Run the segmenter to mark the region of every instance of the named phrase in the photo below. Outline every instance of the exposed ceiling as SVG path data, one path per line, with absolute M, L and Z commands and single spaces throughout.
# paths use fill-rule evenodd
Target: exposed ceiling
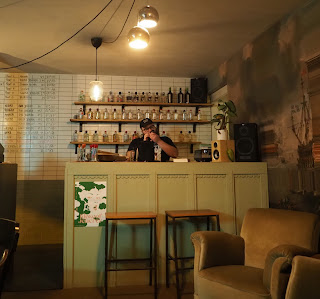
M 301 6 L 307 0 L 197 0 L 136 0 L 131 14 L 122 34 L 116 42 L 102 45 L 98 50 L 98 74 L 111 75 L 143 76 L 194 77 L 207 75 L 213 68 L 223 62 L 244 45 L 284 16 Z M 0 34 L 1 38 L 0 59 L 0 67 L 13 66 L 38 57 L 53 49 L 70 37 L 97 15 L 110 0 L 3 0 L 0 4 Z M 72 39 L 50 54 L 17 70 L 1 70 L 5 72 L 52 73 L 81 74 L 95 74 L 95 50 L 90 41 L 92 37 L 101 36 L 104 41 L 112 41 L 119 33 L 134 0 L 124 0 L 117 12 L 102 32 L 103 28 L 117 8 L 122 0 L 113 0 L 107 8 L 88 26 Z M 160 18 L 159 25 L 150 31 L 151 38 L 149 46 L 142 50 L 134 50 L 128 47 L 126 35 L 137 22 L 138 11 L 148 3 L 158 10 Z

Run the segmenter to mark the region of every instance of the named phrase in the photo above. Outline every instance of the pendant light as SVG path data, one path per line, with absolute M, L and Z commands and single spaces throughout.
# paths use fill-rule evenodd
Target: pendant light
M 95 37 L 91 39 L 92 46 L 93 45 L 96 49 L 96 76 L 95 81 L 91 81 L 89 84 L 89 95 L 91 100 L 96 101 L 101 101 L 103 96 L 103 83 L 97 79 L 97 51 L 100 46 L 101 46 L 102 42 L 102 38 L 98 37 Z
M 159 15 L 156 9 L 148 5 L 147 5 L 140 10 L 138 16 L 138 26 L 140 26 L 146 28 L 152 28 L 156 26 L 159 20 Z
M 134 26 L 129 32 L 127 37 L 128 37 L 129 46 L 132 48 L 138 49 L 142 49 L 147 47 L 150 39 L 150 37 L 149 33 L 147 29 L 139 26 Z

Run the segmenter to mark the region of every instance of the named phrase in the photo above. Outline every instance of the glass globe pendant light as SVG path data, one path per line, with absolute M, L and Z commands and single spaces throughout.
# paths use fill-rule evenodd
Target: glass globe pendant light
M 159 20 L 159 15 L 156 9 L 148 5 L 147 5 L 140 10 L 138 16 L 138 26 L 140 26 L 146 28 L 152 28 L 156 26 Z
M 127 37 L 128 37 L 129 46 L 132 48 L 137 49 L 142 49 L 147 47 L 150 39 L 150 37 L 149 33 L 147 29 L 139 26 L 134 26 L 129 32 Z
M 91 39 L 92 46 L 93 45 L 96 49 L 96 77 L 95 81 L 91 81 L 89 84 L 89 95 L 91 100 L 94 101 L 101 101 L 103 96 L 103 84 L 102 82 L 97 80 L 97 51 L 100 46 L 101 46 L 102 42 L 102 38 L 98 37 L 95 37 Z

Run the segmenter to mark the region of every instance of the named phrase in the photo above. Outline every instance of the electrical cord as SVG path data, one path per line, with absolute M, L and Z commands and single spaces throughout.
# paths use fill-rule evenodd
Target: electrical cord
M 118 36 L 112 41 L 108 42 L 109 41 L 105 41 L 102 43 L 113 43 L 118 40 L 118 39 L 123 31 L 128 19 L 130 15 L 136 0 L 133 0 L 133 2 L 128 14 L 126 19 L 120 32 Z
M 122 0 L 119 5 L 110 18 L 104 26 L 103 28 L 97 36 L 101 36 L 102 33 L 111 20 L 119 9 L 122 4 L 124 0 Z
M 31 60 L 15 66 L 0 68 L 0 70 L 5 70 L 10 69 L 17 68 L 35 61 L 51 53 L 59 48 L 64 44 L 70 40 L 74 37 L 90 24 L 109 6 L 113 0 L 110 0 L 98 14 L 85 25 L 74 34 L 66 40 L 56 47 L 50 51 L 38 57 Z M 134 1 L 135 3 L 135 0 Z M 132 7 L 131 8 L 132 10 Z M 130 11 L 131 13 L 131 10 Z M 128 17 L 127 18 L 128 20 Z
M 0 7 L 0 9 L 10 6 L 11 6 L 24 1 L 25 0 L 18 0 L 18 1 L 11 3 L 5 5 Z

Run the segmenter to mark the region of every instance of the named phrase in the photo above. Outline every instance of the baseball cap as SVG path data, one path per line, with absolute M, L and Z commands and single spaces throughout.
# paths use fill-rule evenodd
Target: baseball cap
M 140 128 L 144 128 L 151 124 L 153 124 L 153 121 L 151 119 L 147 118 L 143 119 L 140 123 Z

